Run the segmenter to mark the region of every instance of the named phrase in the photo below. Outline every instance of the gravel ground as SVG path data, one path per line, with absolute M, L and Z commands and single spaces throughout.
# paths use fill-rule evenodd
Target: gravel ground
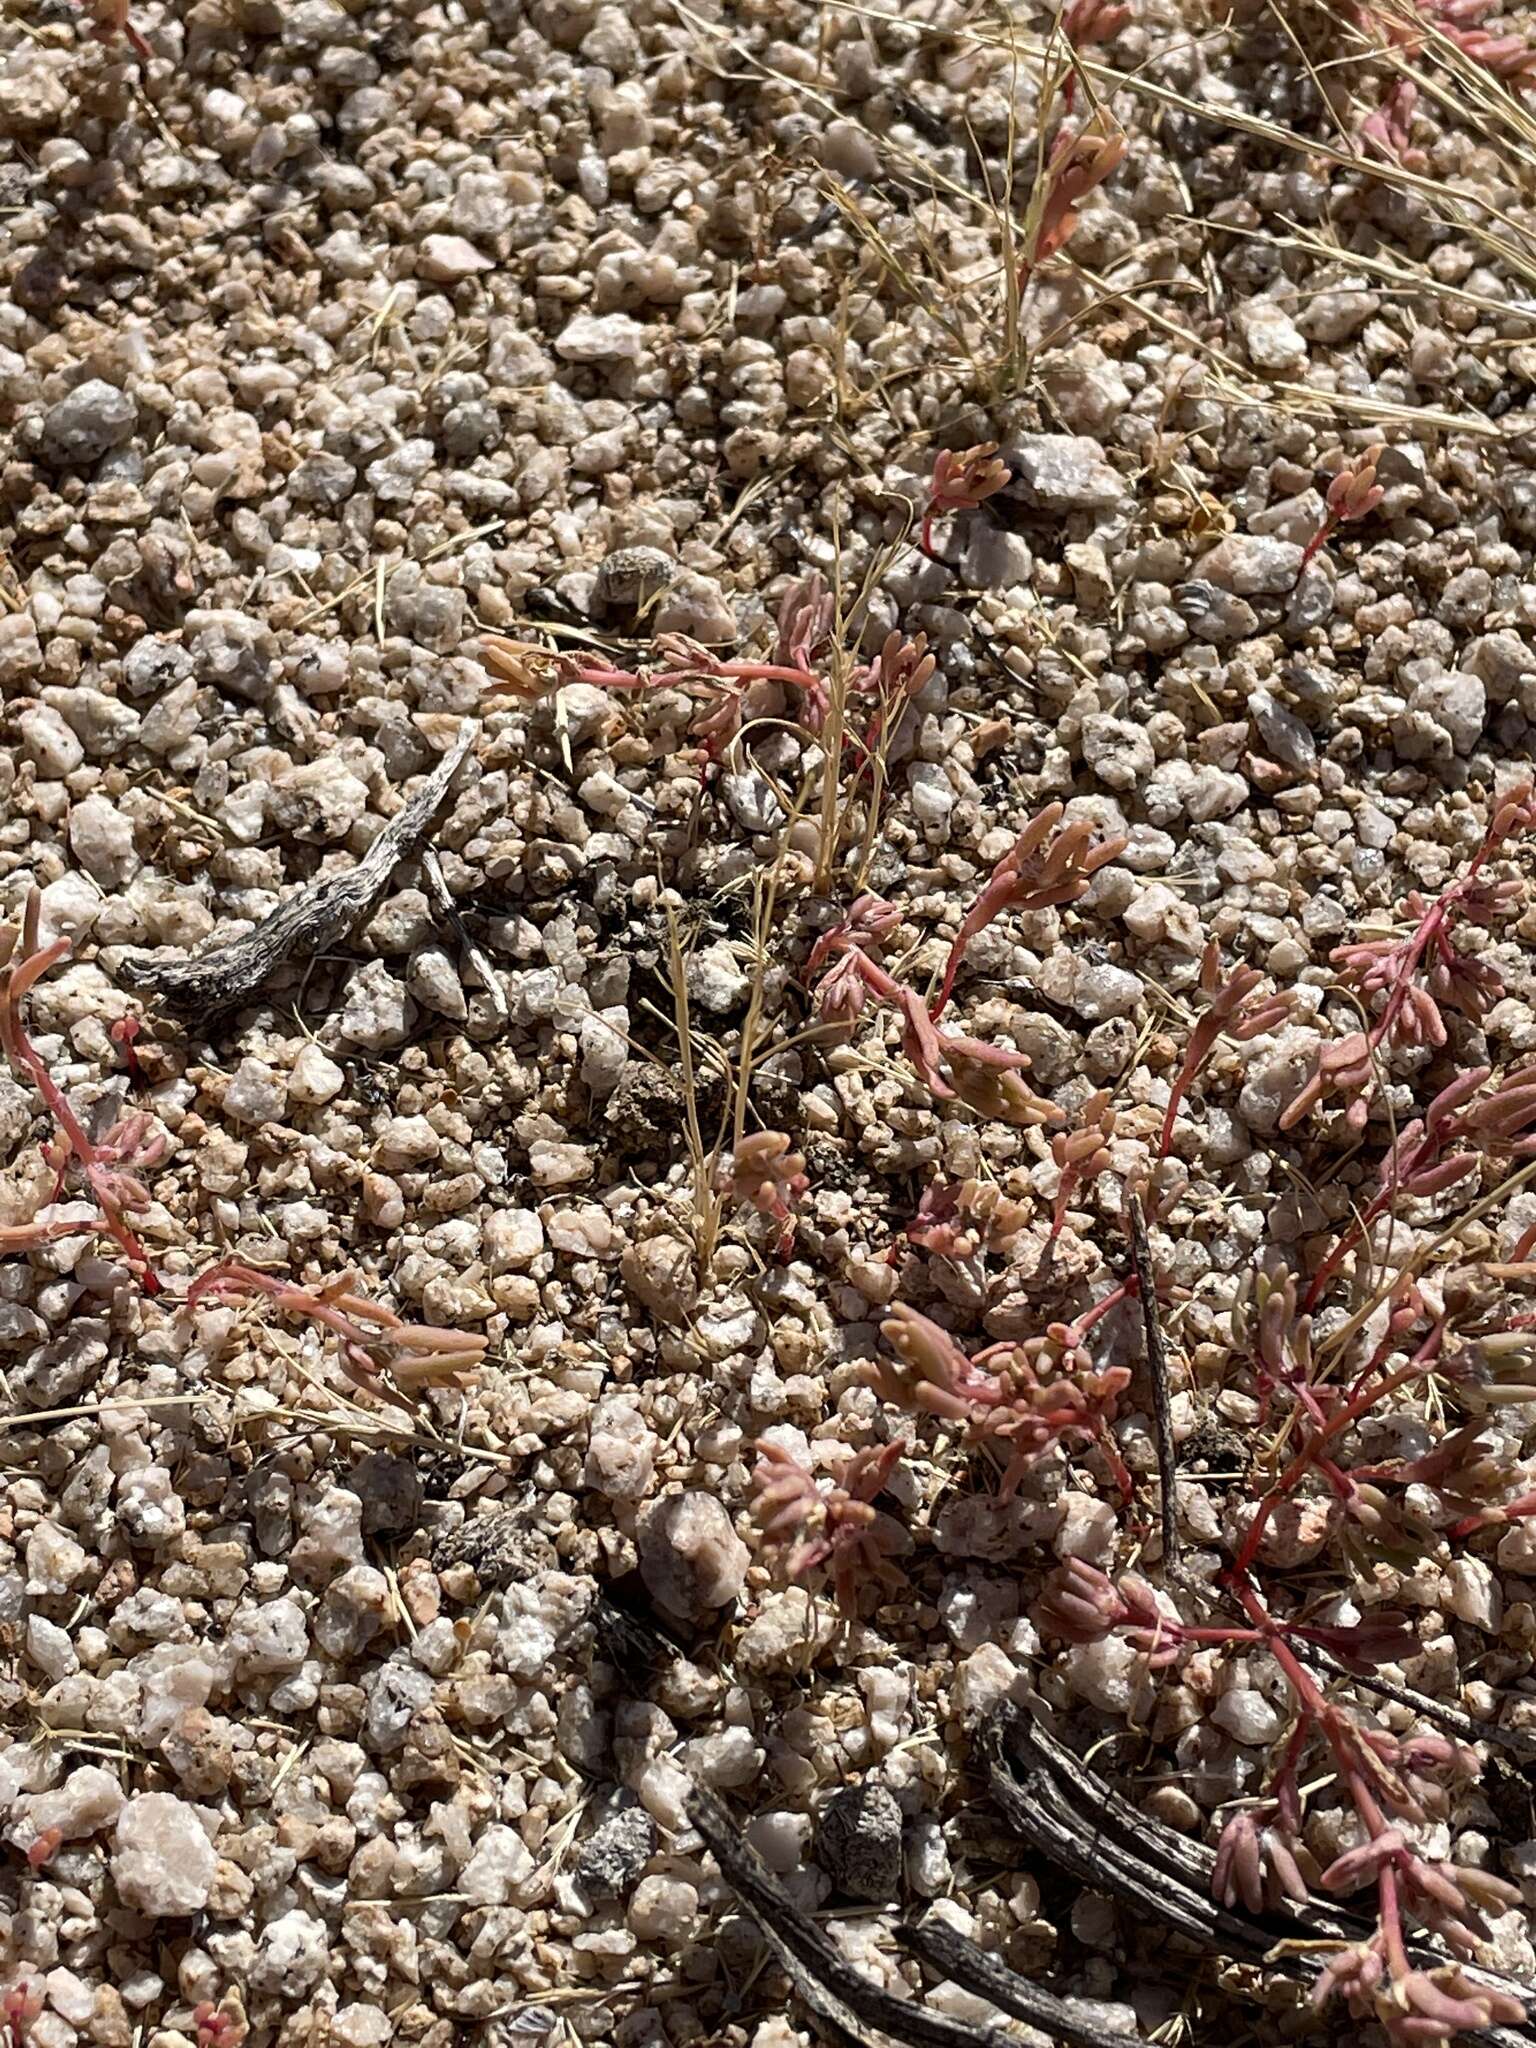
M 1003 1844 L 969 1753 L 976 1718 L 1003 1696 L 1035 1700 L 1147 1810 L 1193 1836 L 1261 1788 L 1289 1713 L 1270 1658 L 1204 1650 L 1156 1684 L 1123 1636 L 1064 1649 L 1030 1615 L 1044 1572 L 1067 1557 L 1158 1572 L 1156 1456 L 1135 1304 L 1097 1325 L 1096 1355 L 1132 1370 L 1112 1431 L 1137 1493 L 1126 1507 L 1104 1448 L 1073 1440 L 1001 1487 L 996 1451 L 870 1384 L 883 1312 L 908 1302 L 979 1350 L 1079 1316 L 1124 1278 L 1127 1187 L 1147 1196 L 1171 1353 L 1185 1570 L 1213 1583 L 1251 1488 L 1263 1394 L 1233 1327 L 1246 1274 L 1312 1273 L 1371 1194 L 1391 1133 L 1457 1071 L 1536 1056 L 1524 896 L 1479 936 L 1499 999 L 1391 1059 L 1366 1139 L 1336 1109 L 1280 1129 L 1324 1042 L 1361 1027 L 1329 956 L 1461 875 L 1530 756 L 1536 713 L 1536 135 L 1528 105 L 1456 47 L 1386 43 L 1377 16 L 1138 0 L 1077 87 L 1128 140 L 1063 251 L 1017 282 L 1067 74 L 1045 10 L 707 0 L 143 3 L 122 23 L 42 0 L 0 20 L 0 906 L 69 944 L 25 998 L 25 1028 L 122 1185 L 143 1260 L 98 1231 L 82 1152 L 59 1187 L 39 1077 L 15 1051 L 0 1090 L 0 1226 L 77 1222 L 0 1262 L 1 1971 L 31 2048 L 488 2042 L 791 2048 L 783 1981 L 687 1823 L 691 1776 L 729 1800 L 769 1865 L 878 1981 L 919 1993 L 879 1907 L 925 1908 L 1128 2031 L 1304 2033 L 1296 1996 L 1170 1965 L 1157 1936 Z M 1030 1057 L 1030 1085 L 1065 1115 L 1114 1111 L 1051 1237 L 1062 1164 L 1036 1120 L 998 1120 L 924 1085 L 888 1006 L 821 1018 L 807 956 L 866 891 L 894 906 L 879 957 L 926 992 L 994 864 L 1047 803 L 1123 845 L 1075 901 L 1002 914 L 965 951 L 950 1026 Z M 1262 1553 L 1309 1600 L 1390 1597 L 1420 1638 L 1388 1671 L 1436 1701 L 1536 1732 L 1536 1540 L 1526 1529 L 1371 1552 L 1309 1495 Z M 433 824 L 356 925 L 304 946 L 233 1007 L 155 997 L 153 966 L 200 959 L 359 859 L 469 722 L 470 755 Z M 752 1448 L 764 1437 L 830 1482 L 854 1451 L 905 1440 L 850 1607 L 757 1527 Z M 1373 1224 L 1374 1260 L 1506 1261 L 1536 1211 L 1506 1160 Z M 1271 1030 L 1217 1046 L 1157 1160 L 1209 940 L 1293 998 Z M 1487 1751 L 1437 1850 L 1536 1892 L 1536 1822 L 1519 1772 Z M 1003 488 L 920 529 L 937 452 L 999 445 Z M 780 605 L 835 592 L 808 688 L 719 666 L 786 663 Z M 876 734 L 853 694 L 892 633 L 935 661 Z M 1420 1456 L 1454 1426 L 1433 1386 L 1375 1423 L 1369 1456 Z M 1381 446 L 1378 502 L 1305 560 L 1331 481 Z M 1404 63 L 1426 84 L 1397 156 L 1359 152 Z M 972 1236 L 934 1248 L 904 1235 L 926 1195 L 962 1184 Z M 1536 1961 L 1522 1908 L 1495 1919 L 1496 1960 L 1523 1977 Z M 1503 1498 L 1524 1472 L 1519 1407 L 1488 1438 Z M 1320 1314 L 1337 1330 L 1377 1275 L 1357 1256 Z M 1326 1788 L 1306 1824 L 1319 1863 L 1347 1840 Z M 339 1333 L 338 1293 L 401 1319 Z M 457 1353 L 424 1364 L 420 1325 L 461 1333 Z

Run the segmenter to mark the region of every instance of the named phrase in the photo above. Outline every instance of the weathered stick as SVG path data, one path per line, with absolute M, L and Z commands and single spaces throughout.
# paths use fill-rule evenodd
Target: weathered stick
M 1154 1433 L 1160 1485 L 1160 1517 L 1164 1570 L 1177 1574 L 1180 1554 L 1176 1487 L 1177 1473 L 1166 1353 L 1157 1308 L 1155 1284 L 1144 1214 L 1139 1197 L 1133 1193 L 1127 1203 L 1132 1267 L 1137 1280 L 1153 1396 Z
M 448 750 L 352 869 L 290 896 L 249 932 L 198 960 L 170 962 L 128 957 L 119 964 L 118 979 L 128 988 L 145 990 L 173 1006 L 217 1013 L 254 997 L 281 964 L 300 952 L 313 955 L 343 937 L 373 910 L 399 862 L 416 852 L 476 738 L 477 726 L 466 719 Z
M 1077 2048 L 1126 2048 L 1128 2036 L 1102 2028 L 1082 2011 L 1082 2001 L 1059 1997 L 1030 1982 L 936 1918 L 895 1929 L 897 1942 L 945 1977 L 989 2000 L 993 2005 Z
M 1018 2048 L 1015 2040 L 997 2030 L 930 2011 L 916 2001 L 899 1998 L 870 1981 L 840 1953 L 783 1890 L 743 1839 L 740 1827 L 712 1795 L 698 1787 L 689 1798 L 688 1813 L 730 1883 L 821 2028 L 840 2043 L 871 2044 L 871 2031 L 911 2048 Z M 1010 1995 L 1028 2000 L 1032 2022 L 1075 2048 L 1126 2048 L 1126 2037 L 1095 2026 L 1064 2001 L 1005 1972 L 1013 1987 Z M 901 1936 L 917 1951 L 922 1937 Z
M 1310 1984 L 1320 1963 L 1305 1943 L 1361 1944 L 1370 1938 L 1375 1925 L 1333 1899 L 1312 1893 L 1305 1904 L 1260 1917 L 1219 1906 L 1208 1894 L 1214 1853 L 1132 1806 L 1035 1721 L 1012 1705 L 992 1715 L 982 1733 L 994 1794 L 1005 1815 L 1026 1840 L 1081 1881 L 1120 1899 L 1154 1925 L 1161 1923 L 1200 1946 Z M 1522 2026 L 1484 2029 L 1474 2037 L 1504 2048 L 1533 2048 L 1536 2026 L 1529 2018 Z M 1532 2004 L 1531 1986 L 1469 1961 L 1462 1965 L 1468 1975 Z M 1407 1949 L 1417 1967 L 1441 1966 L 1446 1958 L 1417 1939 Z
M 988 1718 L 981 1735 L 995 1796 L 1004 1814 L 1025 1840 L 1076 1879 L 1133 1907 L 1141 1918 L 1200 1947 L 1310 1984 L 1319 1968 L 1313 1944 L 1357 1944 L 1369 1938 L 1372 1924 L 1332 1899 L 1312 1895 L 1305 1904 L 1260 1917 L 1223 1908 L 1209 1896 L 1213 1852 L 1132 1806 L 1027 1714 L 1008 1704 Z M 696 1789 L 688 1814 L 826 2037 L 840 2048 L 874 2048 L 877 2035 L 912 2048 L 1004 2048 L 1007 2037 L 895 1997 L 863 1977 L 786 1894 L 743 1840 L 739 1828 L 712 1794 Z M 893 1930 L 900 1945 L 948 1977 L 1073 2048 L 1125 2048 L 1127 2036 L 1110 2034 L 1073 2002 L 1034 1985 L 939 1922 Z M 1536 2024 L 1490 2028 L 1475 2037 L 1498 2048 L 1534 2048 Z M 1531 2001 L 1529 1988 L 1499 1973 L 1467 1963 L 1468 1974 Z M 1409 1942 L 1410 1952 L 1422 1968 L 1444 1961 L 1420 1942 Z
M 435 849 L 429 846 L 422 850 L 420 865 L 427 892 L 435 910 L 453 930 L 467 960 L 479 978 L 500 1022 L 504 1025 L 508 1022 L 507 1002 L 501 983 L 484 952 L 479 948 L 465 925 L 447 884 L 440 859 Z

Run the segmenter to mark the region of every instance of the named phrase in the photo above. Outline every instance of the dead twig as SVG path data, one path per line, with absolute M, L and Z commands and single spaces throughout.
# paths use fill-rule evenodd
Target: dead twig
M 375 907 L 397 865 L 416 851 L 473 744 L 478 727 L 466 719 L 447 752 L 352 869 L 290 896 L 248 933 L 198 960 L 172 962 L 127 958 L 120 963 L 117 977 L 126 987 L 147 991 L 173 1006 L 212 1014 L 229 1009 L 257 994 L 279 966 L 299 952 L 313 956 L 347 935 Z
M 1450 1735 L 1470 1745 L 1483 1740 L 1529 1761 L 1536 1758 L 1536 1736 L 1473 1716 L 1404 1685 L 1398 1685 L 1381 1677 L 1377 1671 L 1350 1671 L 1324 1648 L 1297 1640 L 1292 1647 L 1299 1658 L 1348 1683 L 1408 1707 Z
M 939 1974 L 988 1999 L 994 2006 L 1067 2043 L 1093 2048 L 1110 2038 L 1123 2043 L 1135 2037 L 1111 2036 L 1084 2011 L 1085 2001 L 1058 1997 L 1029 1982 L 989 1953 L 983 1951 L 936 1916 L 916 1926 L 897 1927 L 897 1942 Z
M 1008 1703 L 988 1718 L 981 1736 L 994 1796 L 1006 1819 L 1032 1846 L 1079 1880 L 1131 1907 L 1139 1919 L 1159 1924 L 1205 1949 L 1311 1984 L 1319 1964 L 1311 1944 L 1360 1945 L 1373 1933 L 1373 1923 L 1332 1899 L 1312 1892 L 1304 1903 L 1261 1916 L 1221 1906 L 1209 1895 L 1215 1853 L 1134 1807 L 1021 1709 Z M 1520 1999 L 1529 2008 L 1531 1989 L 1509 1976 L 1468 1962 L 1461 1966 L 1468 1977 Z M 1475 2037 L 1503 2048 L 1531 2048 L 1536 2030 L 1529 2017 L 1521 2027 L 1492 2026 Z M 1436 1968 L 1446 1959 L 1419 1941 L 1408 1941 L 1408 1952 L 1417 1967 Z
M 689 1799 L 689 1817 L 825 2036 L 842 2047 L 873 2048 L 877 2035 L 913 2048 L 1017 2048 L 1010 2035 L 925 2009 L 921 2004 L 892 1995 L 866 1978 L 834 1947 L 807 1914 L 794 1904 L 742 1837 L 742 1830 L 713 1795 L 697 1787 Z M 1076 2048 L 1126 2048 L 1127 2038 L 1095 2025 L 1068 2002 L 1004 1971 L 1010 1982 L 1011 2010 L 1021 2011 L 1035 2024 Z M 901 1934 L 921 1954 L 918 1935 Z
M 428 846 L 422 850 L 420 863 L 427 894 L 435 910 L 452 929 L 469 964 L 479 978 L 500 1023 L 505 1026 L 509 1020 L 506 998 L 499 978 L 484 952 L 473 939 L 464 922 L 448 887 L 439 856 L 434 847 Z
M 1180 1559 L 1176 1486 L 1176 1459 L 1165 1347 L 1158 1315 L 1155 1286 L 1144 1213 L 1138 1196 L 1132 1193 L 1127 1204 L 1131 1261 L 1136 1280 L 1144 1327 L 1148 1368 L 1153 1394 L 1153 1415 L 1160 1490 L 1160 1514 L 1164 1570 L 1177 1575 Z

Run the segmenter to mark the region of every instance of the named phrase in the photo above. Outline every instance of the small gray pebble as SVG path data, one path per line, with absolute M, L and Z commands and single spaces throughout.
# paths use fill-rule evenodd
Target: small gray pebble
M 409 1461 L 382 1450 L 365 1455 L 353 1469 L 350 1484 L 362 1500 L 362 1529 L 367 1535 L 394 1534 L 416 1527 L 422 1495 L 422 1482 Z
M 138 411 L 130 395 L 100 379 L 92 378 L 82 383 L 51 407 L 42 421 L 39 449 L 45 462 L 57 467 L 87 467 L 133 435 Z
M 834 1792 L 822 1810 L 816 1831 L 815 1858 L 831 1879 L 835 1890 L 845 1896 L 874 1903 L 888 1903 L 897 1896 L 902 1868 L 902 1813 L 895 1797 L 884 1785 L 872 1782 Z
M 579 1849 L 574 1868 L 575 1880 L 583 1892 L 593 1901 L 623 1896 L 635 1884 L 656 1847 L 657 1836 L 655 1825 L 643 1807 L 636 1804 L 622 1810 L 596 1828 Z
M 1258 622 L 1255 610 L 1242 599 L 1203 579 L 1193 579 L 1176 587 L 1173 595 L 1176 608 L 1198 638 L 1214 642 L 1246 638 L 1256 631 Z
M 598 566 L 594 593 L 595 602 L 600 606 L 639 608 L 670 586 L 680 574 L 681 564 L 660 549 L 648 546 L 630 546 L 611 551 Z

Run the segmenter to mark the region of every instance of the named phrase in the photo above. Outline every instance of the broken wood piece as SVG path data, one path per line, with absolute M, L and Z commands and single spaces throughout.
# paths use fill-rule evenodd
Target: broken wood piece
M 1199 1946 L 1312 1986 L 1323 1958 L 1311 1944 L 1358 1945 L 1370 1939 L 1376 1924 L 1329 1897 L 1311 1893 L 1306 1903 L 1261 1916 L 1219 1906 L 1209 1895 L 1214 1852 L 1204 1844 L 1183 1836 L 1125 1800 L 1031 1717 L 1010 1703 L 997 1710 L 983 1726 L 982 1741 L 997 1802 L 1025 1840 L 1082 1882 L 1116 1898 L 1154 1926 L 1161 1924 Z M 1459 1965 L 1470 1978 L 1510 1994 L 1530 2007 L 1536 1996 L 1527 1984 L 1469 1960 Z M 1529 2016 L 1522 2026 L 1481 2029 L 1475 2038 L 1503 2048 L 1533 2048 L 1536 2026 Z M 1417 1938 L 1406 1944 L 1416 1968 L 1433 1969 L 1448 1959 Z
M 505 1026 L 509 1021 L 507 1002 L 501 981 L 483 950 L 479 948 L 466 927 L 448 886 L 439 856 L 433 847 L 427 846 L 421 853 L 421 868 L 427 894 L 435 910 L 451 928 L 469 964 L 474 970 L 486 992 L 499 1021 Z
M 696 1786 L 688 1801 L 688 1818 L 703 1837 L 725 1877 L 757 1925 L 821 2030 L 834 2042 L 872 2048 L 876 2039 L 887 2039 L 908 2048 L 1019 2048 L 1016 2039 L 993 2028 L 931 2011 L 915 2000 L 900 1998 L 864 1977 L 791 1899 L 744 1840 L 740 1826 L 713 1795 Z M 1027 1987 L 1038 2002 L 1035 2023 L 1076 2048 L 1127 2048 L 1127 2037 L 1099 2029 L 1088 2030 L 1082 2018 L 1053 1994 Z
M 1131 1261 L 1136 1278 L 1144 1329 L 1148 1368 L 1152 1386 L 1155 1445 L 1160 1483 L 1160 1520 L 1164 1570 L 1177 1575 L 1180 1560 L 1176 1461 L 1166 1352 L 1158 1312 L 1154 1276 L 1144 1213 L 1139 1197 L 1132 1192 L 1127 1204 Z
M 256 995 L 280 966 L 299 952 L 313 956 L 347 935 L 374 909 L 397 865 L 417 851 L 476 737 L 477 724 L 466 719 L 450 747 L 353 868 L 292 894 L 250 931 L 198 959 L 182 962 L 126 957 L 117 970 L 123 986 L 147 992 L 173 1006 L 215 1013 L 232 1008 Z
M 1059 1997 L 1022 1977 L 995 1956 L 985 1952 L 942 1921 L 931 1916 L 915 1926 L 901 1925 L 895 1931 L 897 1942 L 942 1976 L 985 1998 L 994 2006 L 1070 2044 L 1070 2048 L 1125 2048 L 1129 2037 L 1097 2024 L 1083 2009 L 1085 2001 Z

